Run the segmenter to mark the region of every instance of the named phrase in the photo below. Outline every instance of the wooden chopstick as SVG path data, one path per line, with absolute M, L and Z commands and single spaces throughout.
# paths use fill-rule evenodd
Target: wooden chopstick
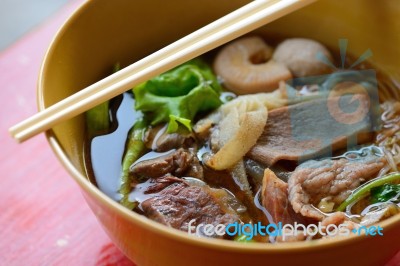
M 317 0 L 256 0 L 246 5 L 173 43 L 143 59 L 96 83 L 68 97 L 23 121 L 9 129 L 10 133 L 17 141 L 21 142 L 27 139 L 51 128 L 61 122 L 76 116 L 88 110 L 93 107 L 114 97 L 151 78 L 217 47 L 255 29 L 307 5 Z
M 220 19 L 211 23 L 195 32 L 186 36 L 179 40 L 135 63 L 128 66 L 121 70 L 116 74 L 111 75 L 74 94 L 73 97 L 78 100 L 87 97 L 96 92 L 94 90 L 98 90 L 104 87 L 109 86 L 130 76 L 132 72 L 139 71 L 147 67 L 155 61 L 160 60 L 182 49 L 182 45 L 190 45 L 194 43 L 205 36 L 209 35 L 227 25 L 234 23 L 239 20 L 244 18 L 247 13 L 259 11 L 264 5 L 263 1 L 255 1 L 250 4 L 245 6 L 241 9 L 236 10 Z M 53 112 L 63 108 L 63 105 L 54 105 L 54 109 Z M 27 119 L 25 126 L 27 126 L 34 123 L 36 121 Z M 271 5 L 281 0 L 270 0 L 269 2 Z M 72 104 L 72 96 L 68 98 Z

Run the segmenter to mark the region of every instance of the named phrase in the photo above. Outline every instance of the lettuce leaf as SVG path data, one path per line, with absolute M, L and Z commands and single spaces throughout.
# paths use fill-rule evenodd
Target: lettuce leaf
M 135 109 L 143 112 L 150 124 L 155 125 L 164 122 L 170 123 L 168 127 L 168 133 L 176 132 L 178 129 L 178 123 L 183 126 L 191 130 L 191 125 L 195 116 L 200 112 L 206 112 L 218 108 L 222 103 L 219 97 L 222 89 L 215 76 L 212 72 L 208 65 L 199 59 L 195 59 L 162 74 L 133 88 L 133 92 L 135 96 Z

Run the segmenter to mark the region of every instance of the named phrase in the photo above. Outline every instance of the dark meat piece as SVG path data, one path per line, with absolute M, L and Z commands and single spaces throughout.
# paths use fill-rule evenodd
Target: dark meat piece
M 264 175 L 264 171 L 265 167 L 264 167 L 258 163 L 250 159 L 246 159 L 244 160 L 246 173 L 248 175 L 248 179 L 254 193 L 256 193 L 262 186 L 263 179 Z
M 211 128 L 218 123 L 221 119 L 221 115 L 219 111 L 218 110 L 214 112 L 213 112 L 204 118 L 200 120 L 194 125 L 193 130 L 198 138 L 204 140 L 208 139 L 211 132 Z
M 156 140 L 155 144 L 153 143 L 154 146 L 156 151 L 167 151 L 175 148 L 184 147 L 186 148 L 191 147 L 195 144 L 195 140 L 193 135 L 191 134 L 168 133 L 164 133 Z
M 164 176 L 156 179 L 152 179 L 151 182 L 155 184 L 153 184 L 148 187 L 147 188 L 143 193 L 146 194 L 151 194 L 160 192 L 162 190 L 172 184 L 177 182 L 179 183 L 185 181 L 182 179 L 168 174 Z
M 343 158 L 335 160 L 327 159 L 319 161 L 311 160 L 297 167 L 290 177 L 288 183 L 289 195 L 289 199 L 295 212 L 300 213 L 304 216 L 319 220 L 323 220 L 325 217 L 316 207 L 323 198 L 329 197 L 329 201 L 339 204 L 345 200 L 350 194 L 352 190 L 358 187 L 362 183 L 369 180 L 377 175 L 380 170 L 385 166 L 385 159 L 369 153 L 367 156 L 357 159 L 347 159 Z
M 201 224 L 212 224 L 215 226 L 218 224 L 226 224 L 233 223 L 239 220 L 238 216 L 233 212 L 227 212 L 227 209 L 221 206 L 211 189 L 207 186 L 190 186 L 184 182 L 179 183 L 175 183 L 164 189 L 155 197 L 145 200 L 141 205 L 145 215 L 149 218 L 163 224 L 183 231 L 188 232 L 188 226 L 191 219 L 196 221 L 191 225 L 195 226 Z M 191 233 L 195 233 L 193 229 Z
M 153 159 L 146 160 L 135 163 L 130 167 L 130 173 L 137 176 L 142 176 L 154 178 L 160 177 L 166 174 L 171 173 L 178 175 L 186 171 L 190 164 L 193 156 L 189 153 L 182 149 L 178 150 L 163 156 L 157 157 Z
M 168 151 L 172 149 L 185 148 L 193 147 L 196 143 L 195 137 L 193 133 L 187 131 L 183 132 L 172 133 L 170 134 L 166 132 L 166 126 L 162 125 L 151 128 L 146 132 L 144 140 L 145 143 L 148 148 L 158 152 L 164 152 Z
M 262 222 L 264 224 L 268 224 L 268 220 L 266 218 L 265 214 L 259 208 L 255 206 L 254 201 L 254 196 L 250 195 L 241 189 L 241 185 L 237 183 L 235 179 L 232 177 L 232 173 L 225 171 L 217 171 L 207 167 L 204 167 L 204 172 L 205 172 L 204 176 L 205 180 L 204 181 L 208 184 L 213 187 L 222 187 L 233 193 L 240 202 L 246 206 L 249 217 L 243 218 L 245 217 L 241 216 L 241 220 L 246 222 L 250 222 L 251 220 L 258 221 Z
M 185 150 L 181 148 L 177 150 L 166 155 L 162 156 L 152 159 L 141 161 L 133 164 L 130 168 L 130 174 L 140 177 L 155 178 L 163 176 L 169 173 L 178 176 L 188 176 L 195 177 L 201 179 L 203 178 L 203 169 L 198 160 L 194 151 L 192 150 Z
M 193 157 L 191 163 L 189 167 L 184 174 L 184 176 L 189 177 L 194 177 L 203 180 L 204 176 L 203 167 L 198 159 L 196 154 L 193 152 L 191 153 Z
M 306 102 L 276 109 L 269 112 L 266 126 L 263 133 L 255 145 L 248 153 L 248 157 L 265 165 L 270 166 L 280 160 L 303 161 L 321 156 L 342 148 L 345 148 L 349 140 L 360 143 L 364 142 L 370 138 L 371 126 L 369 111 L 369 102 L 367 97 L 361 94 L 359 95 L 350 95 L 339 97 L 332 97 L 327 100 L 323 99 Z M 353 104 L 347 104 L 339 107 L 339 102 L 351 103 L 358 102 L 360 108 L 358 112 L 365 115 L 358 122 L 351 117 Z

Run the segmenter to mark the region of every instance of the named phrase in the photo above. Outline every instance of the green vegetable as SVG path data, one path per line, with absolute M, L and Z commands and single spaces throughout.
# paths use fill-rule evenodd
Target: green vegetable
M 244 235 L 239 235 L 234 238 L 234 241 L 239 242 L 245 243 L 249 243 L 256 242 L 252 239 L 248 239 L 248 236 L 247 236 L 243 234 Z
M 129 201 L 129 194 L 131 190 L 131 184 L 132 180 L 129 174 L 129 169 L 132 164 L 143 154 L 146 148 L 143 141 L 143 136 L 145 131 L 147 127 L 147 123 L 143 120 L 138 120 L 133 127 L 129 133 L 128 137 L 128 141 L 124 157 L 122 163 L 122 171 L 120 179 L 121 179 L 121 186 L 119 191 L 122 196 L 120 203 L 124 206 L 130 209 L 134 209 L 137 203 Z
M 384 202 L 391 200 L 399 201 L 400 199 L 399 192 L 400 194 L 400 184 L 385 184 L 382 186 L 376 187 L 371 189 L 371 199 L 373 203 Z
M 191 130 L 191 124 L 197 113 L 212 110 L 220 106 L 222 103 L 219 97 L 221 92 L 221 88 L 216 78 L 209 67 L 202 61 L 197 59 L 186 63 L 137 86 L 133 90 L 136 102 L 135 105 L 136 110 L 142 111 L 149 120 L 151 125 L 155 125 L 164 122 L 170 123 L 167 129 L 168 133 L 177 132 L 179 123 L 180 124 Z
M 167 130 L 169 132 L 174 132 L 178 131 L 178 126 L 179 128 L 178 122 L 184 126 L 190 131 L 192 130 L 191 125 L 191 120 L 180 117 L 178 117 L 174 115 L 170 115 L 169 117 L 170 119 Z
M 87 130 L 89 138 L 91 138 L 98 134 L 103 132 L 109 128 L 110 126 L 109 105 L 109 101 L 100 104 L 89 110 L 85 113 Z M 120 67 L 119 63 L 118 63 L 114 65 L 113 69 L 113 73 L 119 71 Z
M 87 130 L 89 138 L 90 138 L 106 130 L 110 127 L 109 108 L 109 101 L 107 101 L 89 110 L 85 113 Z
M 371 189 L 381 186 L 385 184 L 397 181 L 400 181 L 400 173 L 398 172 L 396 173 L 390 174 L 383 177 L 366 183 L 361 186 L 354 191 L 337 209 L 337 211 L 342 211 L 346 209 L 346 207 L 364 197 L 370 193 Z

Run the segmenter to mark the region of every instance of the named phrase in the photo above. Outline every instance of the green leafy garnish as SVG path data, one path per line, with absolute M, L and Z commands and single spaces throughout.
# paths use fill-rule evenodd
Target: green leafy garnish
M 190 132 L 192 128 L 192 122 L 197 113 L 202 112 L 209 111 L 219 107 L 222 103 L 219 97 L 221 92 L 221 88 L 215 76 L 209 67 L 202 61 L 198 59 L 188 62 L 176 68 L 162 74 L 135 87 L 133 91 L 136 100 L 135 105 L 136 110 L 142 111 L 152 126 L 164 122 L 170 123 L 167 129 L 168 133 L 176 132 L 179 125 L 184 125 Z
M 373 188 L 378 187 L 384 185 L 388 183 L 396 182 L 400 181 L 400 173 L 396 172 L 398 173 L 393 173 L 385 176 L 381 178 L 373 180 L 362 185 L 353 192 L 337 209 L 337 211 L 343 211 L 347 208 L 346 207 L 360 199 L 368 195 Z
M 190 131 L 192 130 L 191 125 L 191 120 L 180 117 L 178 117 L 174 115 L 170 115 L 169 117 L 170 119 L 167 130 L 169 132 L 175 132 L 177 131 L 179 126 L 178 123 L 184 126 Z
M 400 191 L 400 184 L 385 184 L 385 185 L 377 187 L 371 189 L 371 197 L 372 203 L 386 202 L 390 200 L 399 201 L 400 199 L 400 195 L 399 197 Z

